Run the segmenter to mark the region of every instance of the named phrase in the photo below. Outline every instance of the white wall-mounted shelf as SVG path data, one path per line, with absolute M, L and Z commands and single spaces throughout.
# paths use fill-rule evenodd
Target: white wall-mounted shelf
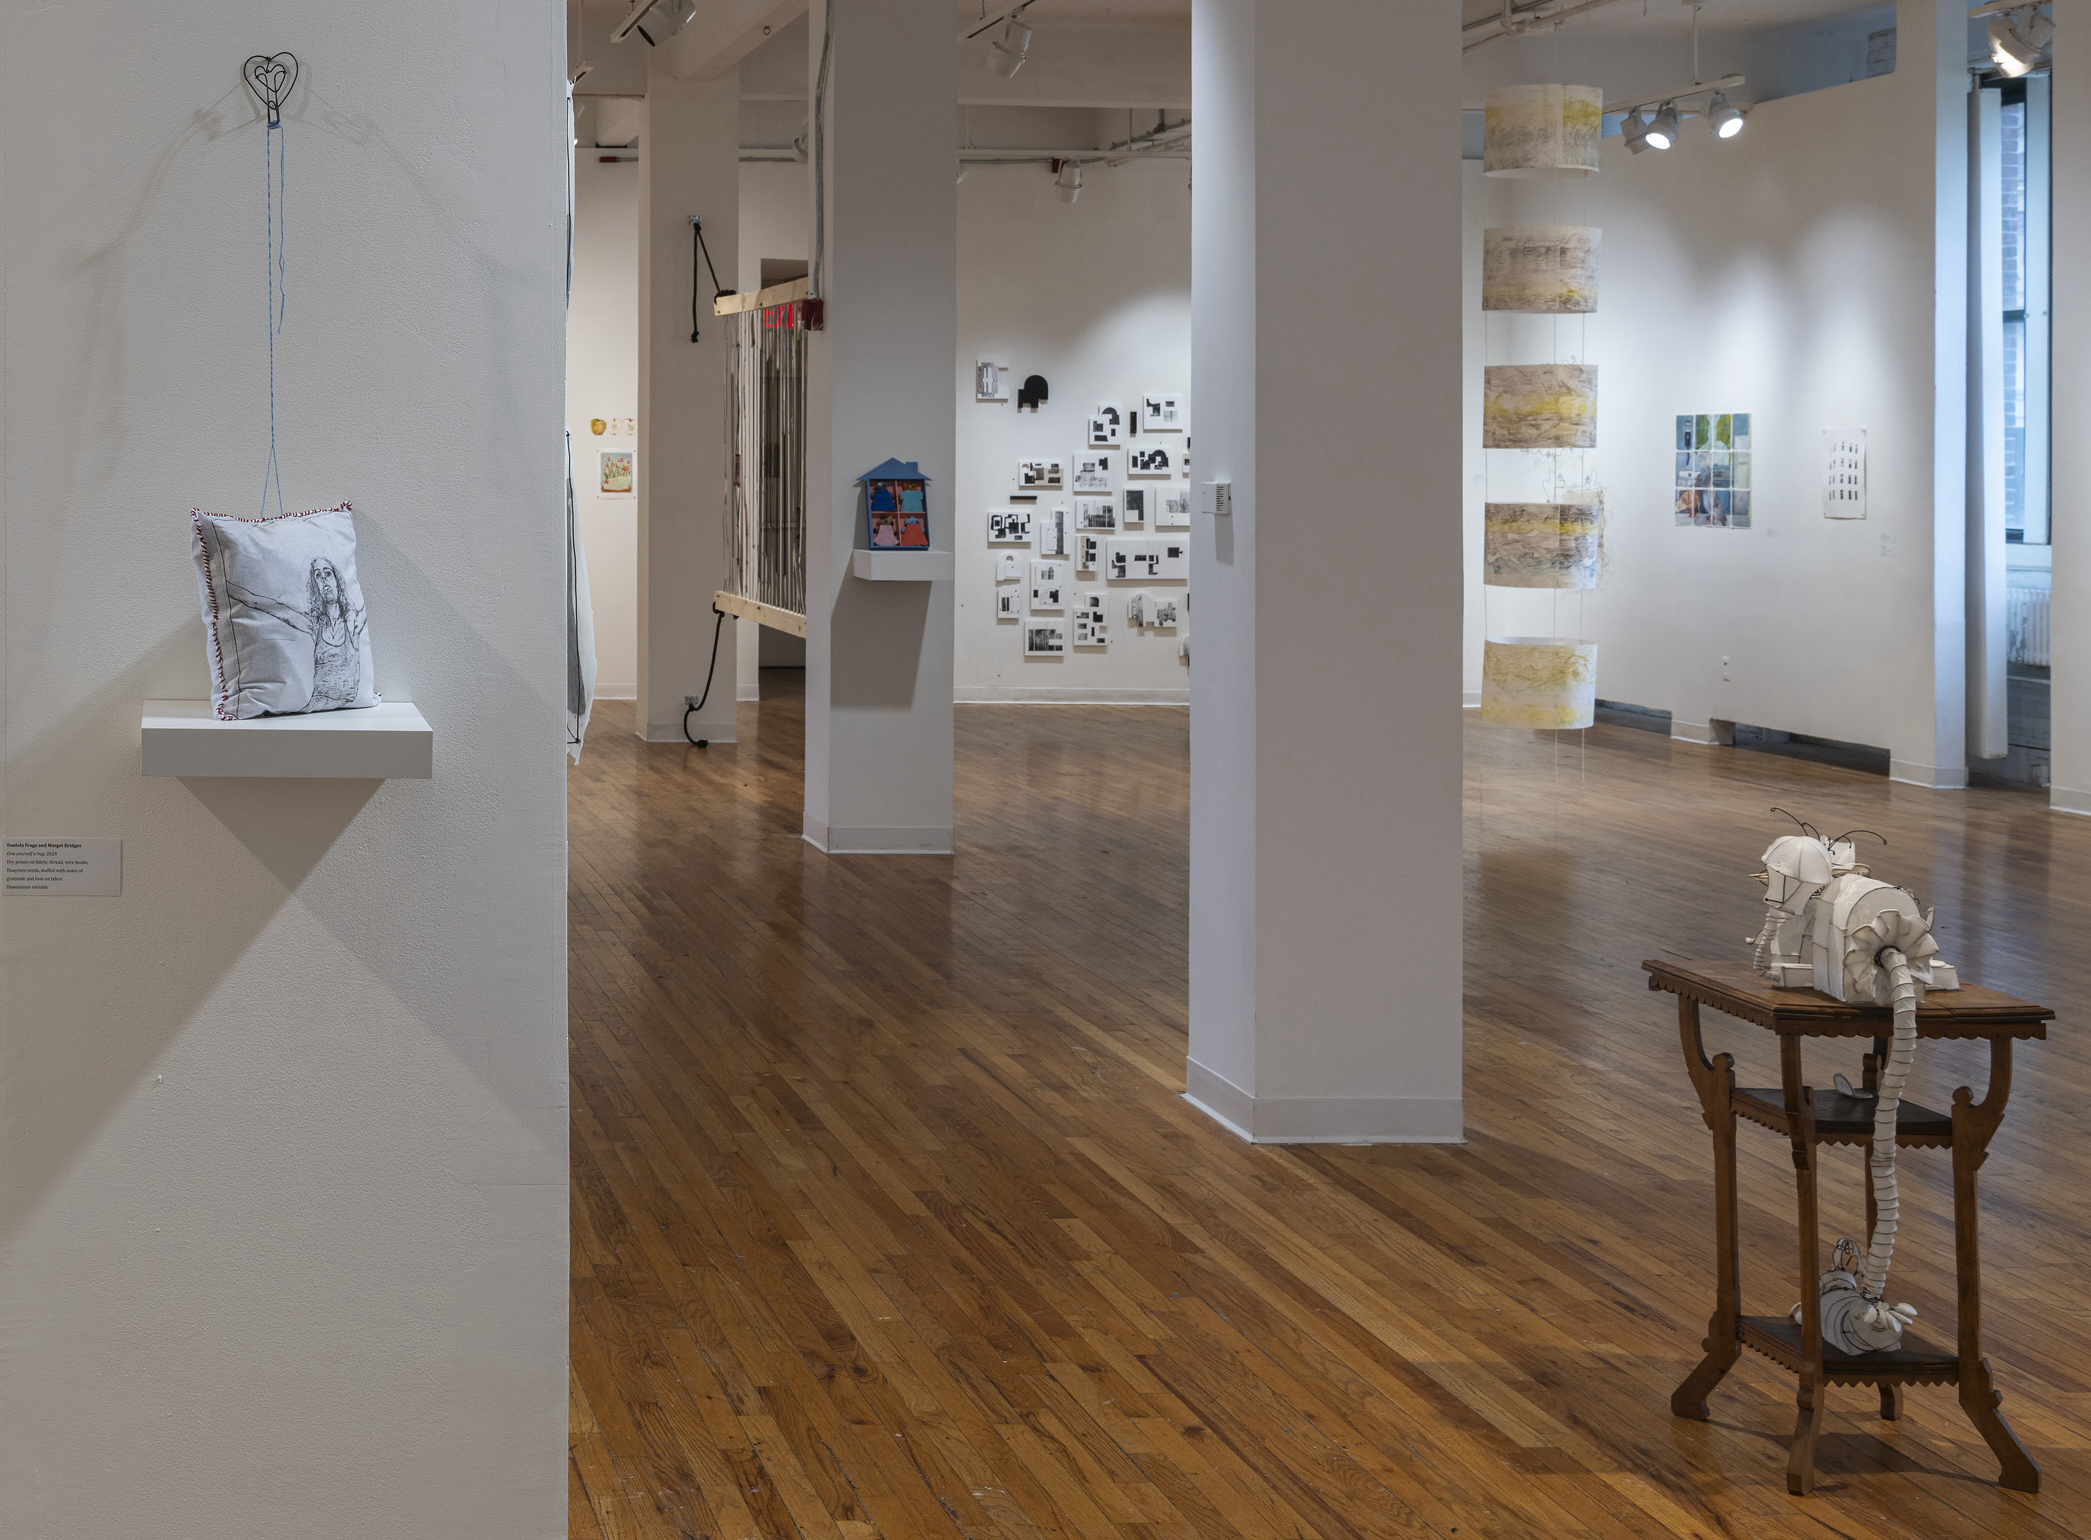
M 207 701 L 144 701 L 141 723 L 141 764 L 145 776 L 383 779 L 429 779 L 433 771 L 433 730 L 411 702 L 386 702 L 375 707 L 230 721 L 216 720 Z
M 853 552 L 851 573 L 858 578 L 869 581 L 908 581 L 923 582 L 953 579 L 955 572 L 955 553 L 947 550 L 878 550 L 859 548 Z

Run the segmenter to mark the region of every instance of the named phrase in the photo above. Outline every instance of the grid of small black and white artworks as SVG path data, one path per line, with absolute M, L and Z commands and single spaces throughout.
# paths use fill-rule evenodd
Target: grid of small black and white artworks
M 1074 582 L 1185 584 L 1188 580 L 1190 511 L 1188 413 L 1181 395 L 1151 391 L 1130 403 L 1102 401 L 1083 419 L 1083 445 L 1071 456 L 1021 460 L 1007 507 L 988 510 L 987 543 L 1029 549 L 996 553 L 995 615 L 1022 630 L 1026 658 L 1064 658 L 1069 648 L 1102 649 L 1111 644 L 1116 606 L 1132 636 L 1178 628 L 1188 597 L 1183 587 L 1133 593 L 1101 586 L 1076 590 Z

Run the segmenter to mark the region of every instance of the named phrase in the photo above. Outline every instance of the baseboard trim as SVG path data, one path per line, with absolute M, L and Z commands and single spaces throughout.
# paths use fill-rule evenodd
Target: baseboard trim
M 953 852 L 953 830 L 949 827 L 931 828 L 883 827 L 834 827 L 806 814 L 803 821 L 802 837 L 817 849 L 828 855 L 925 855 L 950 856 Z
M 954 704 L 1011 704 L 1185 706 L 1190 704 L 1190 689 L 1173 687 L 1146 689 L 1089 688 L 1085 689 L 1024 686 L 961 686 L 954 690 Z
M 615 683 L 611 684 L 598 684 L 592 698 L 596 700 L 625 701 L 637 701 L 637 688 L 636 683 Z
M 760 698 L 759 684 L 744 684 L 737 687 L 736 701 L 742 703 L 759 702 Z
M 2050 786 L 2050 811 L 2069 815 L 2091 817 L 2091 792 L 2075 791 Z
M 1938 767 L 1905 760 L 1890 758 L 1890 781 L 1939 790 L 1966 790 L 1969 784 L 1967 767 Z
M 1255 1097 L 1195 1060 L 1187 1059 L 1185 1100 L 1244 1140 L 1259 1144 L 1353 1144 L 1464 1143 L 1463 1102 L 1460 1098 Z
M 1481 691 L 1462 691 L 1462 709 L 1478 710 L 1482 702 Z
M 691 723 L 690 732 L 705 739 L 709 745 L 737 744 L 737 724 L 707 730 L 706 725 L 700 721 Z M 644 740 L 651 743 L 680 743 L 688 746 L 689 742 L 679 721 L 665 726 L 653 725 L 644 735 Z
M 1670 735 L 1673 741 L 1685 742 L 1701 746 L 1734 746 L 1734 721 L 1715 719 L 1704 722 L 1690 722 L 1678 720 L 1673 715 Z

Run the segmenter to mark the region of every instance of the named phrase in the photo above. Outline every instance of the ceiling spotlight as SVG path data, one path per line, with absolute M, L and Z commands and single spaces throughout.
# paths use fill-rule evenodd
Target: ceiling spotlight
M 612 42 L 622 42 L 635 33 L 650 46 L 658 46 L 661 41 L 680 31 L 696 14 L 696 0 L 634 0 L 631 10 L 613 33 Z
M 987 68 L 993 73 L 1004 78 L 1013 77 L 1025 63 L 1032 38 L 1032 30 L 1013 17 L 1006 22 L 1001 37 L 991 42 L 986 61 Z
M 2035 6 L 2019 11 L 2000 14 L 1992 17 L 1987 34 L 1993 60 L 2001 72 L 2010 77 L 2023 76 L 2036 67 L 2054 34 L 2054 23 Z
M 1716 136 L 1723 139 L 1733 138 L 1742 131 L 1744 124 L 1743 113 L 1729 102 L 1724 92 L 1715 92 L 1709 104 L 1708 121 Z
M 1679 117 L 1675 104 L 1667 102 L 1662 105 L 1645 132 L 1645 139 L 1648 146 L 1660 150 L 1666 150 L 1674 146 L 1678 129 Z
M 1056 198 L 1061 202 L 1071 204 L 1078 199 L 1083 185 L 1081 166 L 1072 160 L 1060 161 L 1054 185 Z
M 1646 133 L 1647 123 L 1638 107 L 1622 116 L 1620 126 L 1621 134 L 1630 152 L 1637 155 L 1648 148 Z

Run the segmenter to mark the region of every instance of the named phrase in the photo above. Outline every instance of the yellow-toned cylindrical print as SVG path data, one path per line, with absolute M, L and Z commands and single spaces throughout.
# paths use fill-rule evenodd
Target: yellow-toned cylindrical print
M 1497 587 L 1588 589 L 1596 587 L 1603 560 L 1603 505 L 1598 497 L 1573 501 L 1486 503 L 1484 526 L 1484 583 Z
M 1601 133 L 1603 94 L 1599 88 L 1579 85 L 1540 84 L 1497 87 L 1486 94 L 1484 116 L 1484 173 L 1493 176 L 1518 178 L 1567 177 L 1594 174 L 1599 168 L 1599 138 Z
M 1486 311 L 1565 314 L 1585 314 L 1597 312 L 1602 231 L 1596 226 L 1523 226 L 1485 229 L 1483 241 L 1482 308 Z
M 1572 364 L 1490 365 L 1484 370 L 1483 443 L 1486 448 L 1534 449 L 1594 447 L 1596 442 L 1597 370 L 1594 365 Z
M 1487 638 L 1485 645 L 1481 715 L 1484 721 L 1521 728 L 1567 730 L 1586 728 L 1594 723 L 1597 643 L 1569 639 L 1540 637 Z

